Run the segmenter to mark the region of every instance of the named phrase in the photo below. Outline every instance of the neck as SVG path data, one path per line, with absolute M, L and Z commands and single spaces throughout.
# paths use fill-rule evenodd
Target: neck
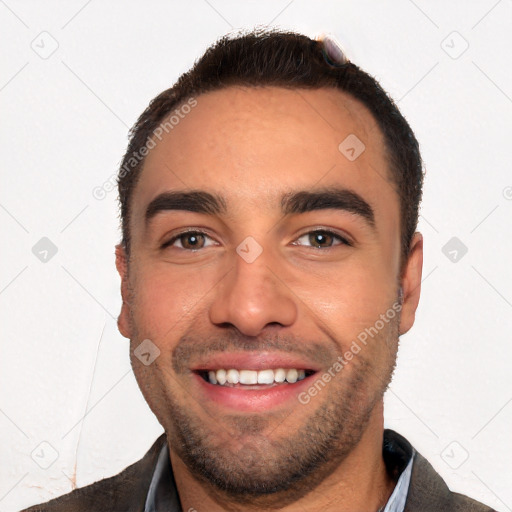
M 376 512 L 386 504 L 396 483 L 388 476 L 382 454 L 383 432 L 383 404 L 381 400 L 373 410 L 371 418 L 359 442 L 348 456 L 342 462 L 336 461 L 334 466 L 315 488 L 298 499 L 290 503 L 284 491 L 281 496 L 273 496 L 273 502 L 271 506 L 254 501 L 252 505 L 245 503 L 241 505 L 234 502 L 198 481 L 192 476 L 181 460 L 171 448 L 171 462 L 183 511 L 198 511 L 207 510 L 211 512 L 239 511 L 256 512 L 270 509 L 274 512 L 289 512 L 299 510 L 306 512 Z M 286 503 L 282 506 L 276 505 L 276 503 Z

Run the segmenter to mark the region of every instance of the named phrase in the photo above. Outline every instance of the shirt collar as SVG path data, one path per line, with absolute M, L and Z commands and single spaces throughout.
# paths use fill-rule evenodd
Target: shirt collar
M 176 485 L 170 461 L 169 451 L 167 442 L 164 442 L 159 454 L 151 482 L 149 488 L 145 504 L 144 512 L 182 512 Z
M 394 490 L 389 499 L 383 511 L 384 512 L 403 512 L 405 507 L 412 471 L 414 453 L 414 449 L 409 461 L 406 467 L 400 476 Z
M 415 451 L 407 440 L 392 430 L 384 429 L 383 456 L 388 473 L 397 482 L 393 492 L 384 508 L 380 512 L 404 512 L 410 482 Z M 149 488 L 145 504 L 144 512 L 183 512 L 181 507 L 172 469 L 167 442 L 165 442 L 160 451 Z

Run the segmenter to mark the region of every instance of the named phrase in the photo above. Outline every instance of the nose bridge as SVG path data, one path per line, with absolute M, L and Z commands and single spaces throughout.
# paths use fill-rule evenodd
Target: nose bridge
M 235 295 L 239 294 L 245 297 L 249 300 L 255 301 L 265 297 L 269 299 L 275 294 L 283 293 L 280 289 L 284 284 L 277 278 L 278 274 L 277 269 L 273 269 L 272 261 L 265 256 L 261 255 L 254 262 L 249 262 L 240 257 L 235 258 L 235 266 L 232 278 L 232 288 L 231 293 Z
M 234 268 L 221 283 L 210 309 L 210 320 L 216 324 L 231 324 L 244 334 L 256 337 L 267 324 L 279 324 L 283 326 L 289 326 L 296 320 L 297 312 L 297 305 L 294 299 L 293 294 L 279 278 L 279 271 L 270 252 L 262 248 L 258 251 L 251 240 L 246 240 L 239 245 L 233 259 Z

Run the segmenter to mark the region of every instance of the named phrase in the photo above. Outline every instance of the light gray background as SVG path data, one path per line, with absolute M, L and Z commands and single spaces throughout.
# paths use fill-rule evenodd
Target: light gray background
M 70 1 L 27 2 L 0 0 L 2 63 L 0 73 L 2 187 L 0 191 L 0 223 L 2 234 L 0 286 L 1 365 L 0 380 L 0 512 L 14 511 L 116 473 L 142 456 L 162 430 L 142 397 L 129 367 L 128 342 L 117 332 L 116 319 L 120 306 L 119 281 L 114 265 L 114 246 L 119 237 L 115 190 L 99 201 L 91 193 L 114 175 L 127 143 L 127 131 L 152 97 L 172 84 L 215 39 L 234 29 L 270 24 L 315 36 L 323 32 L 334 34 L 345 48 L 350 59 L 378 78 L 398 103 L 420 140 L 427 171 L 420 227 L 425 239 L 424 282 L 416 323 L 411 332 L 402 337 L 397 373 L 386 399 L 386 425 L 404 434 L 454 488 L 503 511 L 512 510 L 512 388 L 511 384 L 512 274 L 512 187 L 511 158 L 512 84 L 510 52 L 512 45 L 512 4 L 511 0 L 447 1 L 406 0 L 321 2 L 289 0 L 267 2 L 204 0 L 182 2 Z M 45 263 L 39 260 L 31 250 L 42 237 L 48 237 L 59 251 Z M 455 236 L 469 251 L 455 263 L 441 250 Z

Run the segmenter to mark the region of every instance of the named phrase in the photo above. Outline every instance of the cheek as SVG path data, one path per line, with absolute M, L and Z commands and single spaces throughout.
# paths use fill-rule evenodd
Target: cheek
M 336 334 L 340 342 L 348 343 L 360 333 L 370 326 L 374 325 L 377 320 L 390 309 L 397 296 L 393 277 L 381 261 L 368 259 L 338 269 L 331 269 L 327 272 L 301 283 L 296 283 L 296 294 L 331 332 Z M 311 283 L 306 288 L 305 283 Z
M 132 311 L 140 336 L 162 341 L 168 339 L 171 331 L 175 333 L 171 338 L 175 338 L 196 313 L 208 287 L 204 276 L 198 276 L 197 272 L 193 273 L 181 269 L 177 271 L 171 271 L 166 266 L 153 265 L 153 267 L 138 271 L 135 287 L 135 298 Z

